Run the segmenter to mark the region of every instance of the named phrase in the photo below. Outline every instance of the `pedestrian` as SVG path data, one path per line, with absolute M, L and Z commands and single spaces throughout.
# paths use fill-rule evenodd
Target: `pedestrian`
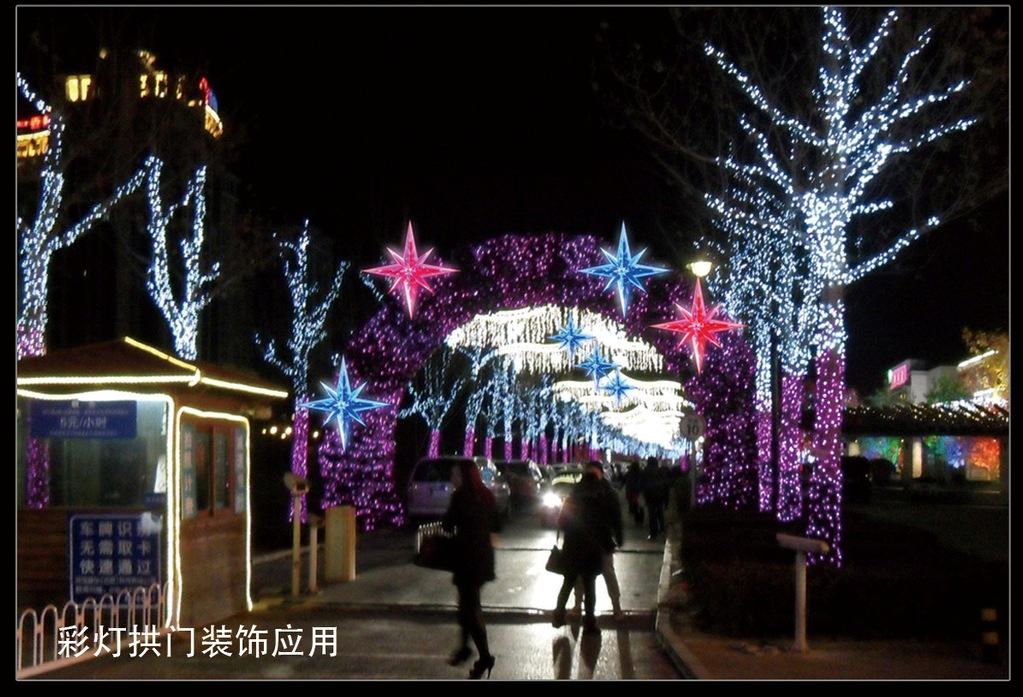
M 587 463 L 585 470 L 594 473 L 600 481 L 603 490 L 605 515 L 610 524 L 601 540 L 602 559 L 601 572 L 612 604 L 613 616 L 617 621 L 624 617 L 621 605 L 621 594 L 614 564 L 614 552 L 623 545 L 623 525 L 622 514 L 617 491 L 605 477 L 601 462 L 593 460 Z M 574 602 L 573 615 L 581 614 L 585 588 L 582 578 L 578 576 L 574 589 Z
M 484 583 L 495 579 L 495 558 L 492 537 L 500 529 L 500 520 L 494 495 L 483 483 L 478 466 L 470 459 L 458 460 L 452 469 L 451 480 L 454 488 L 448 508 L 442 520 L 443 530 L 454 533 L 456 553 L 452 581 L 458 592 L 458 622 L 460 629 L 460 646 L 448 659 L 449 665 L 462 665 L 472 656 L 468 641 L 471 636 L 479 656 L 469 672 L 469 678 L 480 679 L 485 672 L 488 679 L 496 658 L 490 653 L 487 632 L 482 611 L 481 590 Z
M 643 524 L 644 511 L 640 501 L 644 488 L 644 479 L 642 470 L 638 460 L 633 460 L 630 464 L 625 476 L 625 488 L 630 517 L 631 517 L 637 526 Z
M 558 595 L 552 621 L 553 627 L 562 627 L 565 623 L 567 602 L 580 576 L 584 589 L 584 632 L 590 633 L 598 631 L 595 618 L 595 577 L 603 571 L 603 542 L 614 533 L 607 505 L 605 485 L 591 467 L 587 467 L 580 481 L 576 484 L 563 504 L 558 524 L 565 537 L 563 551 L 568 568 Z
M 644 478 L 644 484 L 643 497 L 647 514 L 649 535 L 647 539 L 653 541 L 666 532 L 665 513 L 669 491 L 667 479 L 665 474 L 656 457 L 651 456 L 647 458 L 646 466 L 643 472 Z
M 622 619 L 621 594 L 614 564 L 614 554 L 618 548 L 622 547 L 624 539 L 622 513 L 617 490 L 605 479 L 601 463 L 594 460 L 587 463 L 587 471 L 592 471 L 598 478 L 604 491 L 604 515 L 609 524 L 601 538 L 602 562 L 601 570 L 612 605 L 613 615 L 616 620 Z

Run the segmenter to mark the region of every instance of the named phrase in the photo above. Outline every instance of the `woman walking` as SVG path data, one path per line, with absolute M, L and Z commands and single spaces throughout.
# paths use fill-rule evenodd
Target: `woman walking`
M 459 665 L 469 660 L 472 655 L 468 642 L 471 637 L 479 655 L 469 673 L 469 678 L 478 679 L 486 672 L 488 679 L 496 660 L 489 650 L 488 638 L 481 605 L 481 589 L 484 583 L 495 579 L 495 558 L 491 535 L 498 532 L 500 520 L 494 496 L 482 481 L 478 466 L 470 459 L 458 460 L 452 471 L 451 479 L 454 489 L 448 509 L 442 521 L 443 530 L 455 533 L 456 555 L 452 581 L 458 592 L 458 619 L 461 640 L 459 648 L 453 653 L 448 662 L 452 665 Z
M 611 525 L 604 502 L 605 498 L 601 480 L 591 469 L 587 469 L 564 503 L 559 518 L 559 526 L 564 532 L 565 540 L 563 550 L 568 566 L 553 614 L 552 623 L 555 628 L 565 625 L 566 605 L 570 594 L 576 584 L 577 578 L 581 578 L 584 590 L 583 605 L 585 614 L 584 631 L 588 633 L 599 631 L 595 619 L 595 579 L 603 570 L 603 552 L 602 541 L 611 536 Z

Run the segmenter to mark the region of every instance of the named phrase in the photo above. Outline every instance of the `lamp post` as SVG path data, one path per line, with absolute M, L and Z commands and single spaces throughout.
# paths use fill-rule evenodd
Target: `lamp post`
M 697 453 L 696 440 L 703 436 L 705 426 L 702 417 L 694 413 L 685 426 L 690 444 L 689 476 L 690 480 L 690 507 L 695 509 L 697 498 Z M 699 258 L 686 266 L 697 279 L 705 278 L 713 269 L 713 263 L 705 258 Z

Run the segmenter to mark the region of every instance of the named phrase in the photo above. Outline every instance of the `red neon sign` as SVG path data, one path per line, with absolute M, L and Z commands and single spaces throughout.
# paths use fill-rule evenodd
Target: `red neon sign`
M 45 129 L 49 127 L 50 118 L 48 114 L 41 115 L 36 115 L 26 118 L 17 120 L 17 129 L 25 129 L 33 131 L 37 131 Z

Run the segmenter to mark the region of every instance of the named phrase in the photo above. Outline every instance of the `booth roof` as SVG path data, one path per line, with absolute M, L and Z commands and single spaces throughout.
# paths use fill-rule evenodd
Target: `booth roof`
M 200 361 L 187 361 L 128 337 L 116 340 L 50 352 L 41 356 L 24 358 L 17 363 L 17 387 L 91 386 L 102 387 L 131 384 L 146 384 L 154 387 L 197 386 L 262 395 L 270 399 L 284 399 L 290 394 L 287 388 L 247 373 Z

